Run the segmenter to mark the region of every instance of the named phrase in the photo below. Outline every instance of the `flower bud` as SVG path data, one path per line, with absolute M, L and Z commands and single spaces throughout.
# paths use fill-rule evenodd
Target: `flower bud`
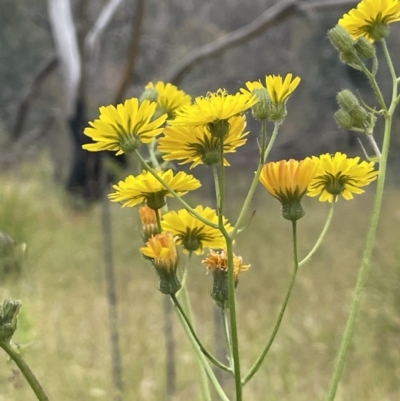
M 17 300 L 16 301 L 10 300 L 4 300 L 1 308 L 0 309 L 0 341 L 6 342 L 10 342 L 11 339 L 17 327 L 18 319 L 17 321 L 17 316 L 22 305 L 21 301 Z
M 157 90 L 154 88 L 147 88 L 142 94 L 139 99 L 140 103 L 141 102 L 145 100 L 149 100 L 151 102 L 157 102 L 159 96 Z
M 359 102 L 356 96 L 349 90 L 345 89 L 346 90 L 343 90 L 337 94 L 337 101 L 340 108 L 349 113 L 356 107 L 360 106 Z
M 260 100 L 252 108 L 252 113 L 253 117 L 259 120 L 263 120 L 268 118 L 271 113 L 272 107 L 272 102 L 267 89 L 263 87 L 252 90 L 252 94 L 256 96 Z
M 173 235 L 169 232 L 163 232 L 150 238 L 145 247 L 140 248 L 140 250 L 145 257 L 150 260 L 155 268 L 160 280 L 159 289 L 162 293 L 167 295 L 174 294 L 181 288 L 181 284 L 177 275 L 177 268 L 179 261 L 178 253 L 176 247 Z
M 362 36 L 355 42 L 354 47 L 355 49 L 360 56 L 368 59 L 374 57 L 375 55 L 375 48 L 374 44 L 369 41 L 369 40 Z
M 226 270 L 214 269 L 212 273 L 213 275 L 213 286 L 211 292 L 211 296 L 217 305 L 222 308 L 226 308 L 228 306 L 229 296 L 229 292 L 228 271 Z
M 355 53 L 354 45 L 354 41 L 350 34 L 346 29 L 339 25 L 336 25 L 334 28 L 328 31 L 328 37 L 333 45 L 340 53 L 349 54 Z
M 337 100 L 339 105 L 341 109 L 348 113 L 351 119 L 351 126 L 361 128 L 368 126 L 369 118 L 369 114 L 365 108 L 361 106 L 357 98 L 351 91 L 347 90 L 343 90 L 337 94 Z M 339 115 L 339 117 L 344 117 Z
M 152 236 L 160 233 L 158 225 L 156 212 L 157 213 L 161 214 L 161 210 L 154 210 L 146 205 L 139 208 L 139 213 L 142 224 L 142 237 L 145 244 Z
M 353 128 L 352 120 L 349 114 L 345 111 L 341 109 L 338 110 L 338 111 L 334 113 L 334 117 L 338 125 L 343 128 L 349 130 Z

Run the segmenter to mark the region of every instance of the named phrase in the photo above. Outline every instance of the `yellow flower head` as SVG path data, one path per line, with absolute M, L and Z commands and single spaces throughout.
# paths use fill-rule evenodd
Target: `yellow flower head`
M 283 209 L 283 217 L 289 220 L 297 220 L 305 215 L 300 202 L 313 178 L 317 170 L 318 164 L 314 159 L 307 158 L 301 161 L 291 159 L 287 161 L 285 160 L 265 164 L 260 175 L 260 180 L 269 192 L 273 196 L 281 202 Z
M 298 76 L 292 79 L 292 74 L 287 74 L 284 80 L 281 76 L 270 75 L 265 78 L 265 87 L 260 81 L 250 81 L 246 82 L 246 89 L 241 89 L 241 93 L 247 93 L 252 94 L 259 99 L 259 103 L 255 104 L 252 109 L 254 117 L 260 119 L 268 119 L 272 121 L 282 121 L 286 115 L 286 103 L 289 97 L 297 87 L 301 80 Z
M 168 191 L 151 173 L 144 171 L 140 175 L 136 176 L 129 175 L 126 179 L 113 186 L 116 192 L 112 193 L 108 195 L 109 199 L 114 202 L 123 202 L 122 207 L 131 207 L 145 203 L 152 209 L 157 210 L 161 208 L 165 205 L 165 196 L 172 196 Z M 178 172 L 175 176 L 171 168 L 164 172 L 158 172 L 158 176 L 175 191 L 178 195 L 182 196 L 188 192 L 199 188 L 201 185 L 200 181 L 189 175 L 184 172 Z
M 266 77 L 266 86 L 271 99 L 274 104 L 282 104 L 286 102 L 289 97 L 294 91 L 300 83 L 301 79 L 300 77 L 296 77 L 292 80 L 292 74 L 290 73 L 286 75 L 284 81 L 281 75 L 270 75 Z
M 152 209 L 146 205 L 139 207 L 139 213 L 140 219 L 142 223 L 142 235 L 145 242 L 147 242 L 150 237 L 154 235 L 159 234 L 159 230 L 156 213 L 158 213 L 161 217 L 161 209 L 156 211 Z
M 91 151 L 100 151 L 105 150 L 116 151 L 118 155 L 136 150 L 143 143 L 149 143 L 153 141 L 156 136 L 160 134 L 163 130 L 162 126 L 167 118 L 166 113 L 152 121 L 157 105 L 156 103 L 152 103 L 148 100 L 145 100 L 139 104 L 139 99 L 133 98 L 126 100 L 124 104 L 118 104 L 116 107 L 112 105 L 100 107 L 100 117 L 92 122 L 89 122 L 90 127 L 85 128 L 84 133 L 91 138 L 96 143 L 84 144 L 82 148 Z
M 147 90 L 155 90 L 157 94 L 157 98 L 158 114 L 168 114 L 168 118 L 171 119 L 175 117 L 175 111 L 183 107 L 187 106 L 191 104 L 191 96 L 187 94 L 182 90 L 180 90 L 174 85 L 170 83 L 165 83 L 160 81 L 153 85 L 153 81 L 148 83 L 145 88 Z
M 152 263 L 156 270 L 160 280 L 159 289 L 163 294 L 174 294 L 182 287 L 176 273 L 179 260 L 174 238 L 172 234 L 168 232 L 163 232 L 150 238 L 145 247 L 140 248 L 140 250 L 145 257 L 151 260 Z
M 203 126 L 217 123 L 219 121 L 225 121 L 232 117 L 239 115 L 254 105 L 258 100 L 249 94 L 236 93 L 235 95 L 228 94 L 226 90 L 220 89 L 214 93 L 209 93 L 204 97 L 197 97 L 194 104 L 190 106 L 182 108 L 176 112 L 176 118 L 168 123 L 172 125 L 197 126 Z
M 228 256 L 225 250 L 217 251 L 210 249 L 206 258 L 201 262 L 205 264 L 208 271 L 221 270 L 227 272 L 228 270 Z M 251 265 L 244 265 L 242 257 L 237 255 L 233 254 L 234 270 L 235 279 L 237 280 L 240 273 L 249 269 Z
M 145 247 L 141 247 L 140 250 L 142 254 L 149 258 L 153 259 L 154 265 L 160 268 L 171 271 L 172 270 L 176 270 L 178 262 L 178 254 L 173 235 L 168 232 L 162 232 L 162 233 L 155 235 L 149 239 Z
M 158 150 L 163 153 L 163 159 L 168 161 L 181 160 L 181 164 L 192 163 L 191 168 L 193 168 L 200 164 L 212 165 L 218 163 L 220 159 L 220 138 L 212 136 L 207 127 L 201 126 L 194 127 L 188 126 L 177 126 L 167 126 L 164 131 L 164 135 L 159 140 Z M 223 141 L 224 153 L 234 153 L 238 147 L 246 144 L 248 132 L 244 132 L 246 125 L 246 117 L 244 115 L 228 118 L 229 130 Z M 229 166 L 228 160 L 224 159 L 224 165 Z
M 203 247 L 216 248 L 224 248 L 226 245 L 225 240 L 220 231 L 207 225 L 192 215 L 186 209 L 182 209 L 177 212 L 171 211 L 165 214 L 161 223 L 163 230 L 171 232 L 176 238 L 177 243 L 183 245 L 184 253 L 193 252 L 200 254 L 204 253 Z M 201 216 L 217 225 L 218 223 L 218 217 L 216 211 L 208 207 L 204 208 L 200 205 L 193 209 Z M 229 233 L 234 228 L 229 224 L 226 218 L 223 218 L 224 226 Z
M 358 7 L 352 9 L 339 20 L 338 24 L 347 30 L 351 34 L 354 39 L 364 36 L 371 42 L 382 39 L 388 35 L 388 24 L 395 22 L 400 21 L 400 0 L 363 0 L 356 6 Z
M 369 184 L 376 179 L 379 172 L 374 170 L 374 163 L 363 161 L 360 163 L 360 157 L 352 158 L 348 158 L 347 155 L 338 152 L 334 155 L 326 154 L 313 158 L 318 164 L 318 169 L 308 189 L 308 196 L 314 197 L 319 196 L 320 202 L 330 202 L 337 201 L 339 195 L 342 195 L 344 199 L 348 200 L 353 199 L 353 193 L 360 194 L 365 191 L 360 188 Z

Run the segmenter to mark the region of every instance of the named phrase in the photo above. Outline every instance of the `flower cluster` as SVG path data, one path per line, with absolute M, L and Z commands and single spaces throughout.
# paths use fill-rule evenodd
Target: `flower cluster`
M 95 151 L 108 150 L 123 153 L 134 153 L 141 159 L 144 169 L 139 175 L 130 175 L 113 186 L 114 192 L 109 194 L 109 199 L 126 207 L 140 206 L 139 212 L 142 223 L 142 235 L 145 245 L 140 251 L 154 266 L 160 279 L 160 290 L 166 294 L 174 294 L 181 286 L 176 272 L 179 261 L 177 247 L 181 247 L 185 254 L 203 254 L 206 247 L 211 250 L 204 261 L 215 276 L 222 277 L 222 281 L 214 281 L 214 298 L 223 305 L 227 300 L 226 293 L 220 291 L 226 283 L 229 256 L 226 252 L 226 238 L 235 230 L 225 217 L 218 216 L 217 210 L 199 205 L 192 209 L 181 199 L 183 195 L 200 187 L 202 183 L 192 175 L 169 167 L 169 162 L 190 163 L 191 169 L 201 164 L 223 168 L 230 165 L 225 155 L 236 152 L 238 148 L 246 144 L 249 133 L 246 129 L 246 111 L 250 109 L 256 119 L 270 121 L 279 127 L 286 115 L 286 103 L 300 83 L 300 78 L 287 73 L 286 77 L 271 75 L 265 76 L 265 84 L 260 81 L 250 81 L 237 94 L 230 94 L 224 89 L 195 98 L 192 104 L 191 97 L 172 84 L 161 82 L 147 84 L 140 99 L 132 98 L 116 106 L 101 107 L 99 118 L 90 123 L 84 132 L 93 142 L 83 146 L 86 150 Z M 301 202 L 304 195 L 319 197 L 320 202 L 335 202 L 340 195 L 345 199 L 352 199 L 353 195 L 364 192 L 361 188 L 374 180 L 378 174 L 372 162 L 360 162 L 360 158 L 348 158 L 344 153 L 308 157 L 300 161 L 292 159 L 266 163 L 260 170 L 259 179 L 272 196 L 281 201 L 283 218 L 293 221 L 300 219 L 304 214 Z M 179 197 L 185 207 L 179 210 L 161 211 L 166 207 L 167 197 Z M 247 270 L 240 257 L 234 255 L 232 260 L 236 283 L 239 272 Z M 141 155 L 140 147 L 148 143 L 152 168 Z M 164 160 L 161 167 L 158 157 Z

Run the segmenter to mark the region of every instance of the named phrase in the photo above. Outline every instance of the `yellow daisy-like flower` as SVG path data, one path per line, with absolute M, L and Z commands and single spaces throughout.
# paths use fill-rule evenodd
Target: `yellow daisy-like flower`
M 224 125 L 227 133 L 229 128 L 227 125 L 227 120 L 242 113 L 254 105 L 259 100 L 249 94 L 237 93 L 234 95 L 229 95 L 225 89 L 220 89 L 214 93 L 209 93 L 204 97 L 197 97 L 194 104 L 190 106 L 182 108 L 176 112 L 176 118 L 168 123 L 172 125 L 197 126 L 207 126 L 212 134 L 217 131 L 216 136 L 224 137 L 225 135 L 217 133 L 221 130 L 224 131 Z M 222 125 L 221 129 L 218 125 Z
M 172 234 L 168 232 L 163 232 L 150 238 L 145 247 L 139 249 L 146 258 L 150 259 L 158 274 L 160 280 L 159 289 L 163 294 L 174 294 L 181 288 L 181 284 L 177 276 L 176 272 L 179 260 L 174 238 Z
M 395 22 L 400 21 L 400 0 L 362 0 L 357 6 L 357 7 L 351 10 L 340 19 L 338 24 L 347 30 L 351 34 L 354 39 L 364 36 L 371 42 L 382 39 L 388 35 L 388 24 Z
M 260 180 L 269 192 L 273 196 L 281 202 L 283 210 L 282 214 L 284 218 L 292 221 L 297 220 L 304 216 L 304 211 L 301 206 L 300 202 L 312 180 L 318 167 L 318 162 L 309 157 L 301 161 L 291 159 L 287 161 L 285 160 L 265 164 L 260 175 Z
M 225 239 L 219 230 L 209 226 L 196 218 L 185 209 L 177 211 L 171 211 L 165 214 L 161 223 L 163 230 L 171 232 L 176 237 L 177 243 L 183 245 L 184 253 L 193 252 L 200 254 L 204 253 L 204 247 L 215 248 L 226 248 Z M 200 205 L 194 209 L 196 213 L 215 224 L 218 224 L 218 216 L 215 210 L 208 207 L 205 208 Z M 229 233 L 234 228 L 229 224 L 226 218 L 224 218 L 224 226 Z
M 151 143 L 163 130 L 162 126 L 167 118 L 167 113 L 161 116 L 152 121 L 157 105 L 147 100 L 140 103 L 138 99 L 133 98 L 125 101 L 124 105 L 119 103 L 116 107 L 112 105 L 100 107 L 100 117 L 92 122 L 89 122 L 90 127 L 85 128 L 84 133 L 92 139 L 96 143 L 84 144 L 82 148 L 91 151 L 100 151 L 105 150 L 116 151 L 118 155 L 131 152 L 139 148 L 142 143 Z
M 272 121 L 282 121 L 286 115 L 286 103 L 289 97 L 294 91 L 301 81 L 300 77 L 296 77 L 292 80 L 293 76 L 291 73 L 286 75 L 284 81 L 281 75 L 276 76 L 272 75 L 266 76 L 265 83 L 265 87 L 260 81 L 250 81 L 246 82 L 246 89 L 241 89 L 241 93 L 249 93 L 254 95 L 259 99 L 259 103 L 255 104 L 252 109 L 253 115 L 255 118 L 262 119 L 268 119 Z
M 271 99 L 274 104 L 281 104 L 286 102 L 289 97 L 294 91 L 300 83 L 301 79 L 300 77 L 296 77 L 292 79 L 293 75 L 290 73 L 286 75 L 284 81 L 281 75 L 270 75 L 266 77 L 266 86 Z
M 170 83 L 165 83 L 160 81 L 153 85 L 153 81 L 148 83 L 145 88 L 147 90 L 155 90 L 157 93 L 157 100 L 158 112 L 161 114 L 167 113 L 169 119 L 173 119 L 175 115 L 175 111 L 183 107 L 187 106 L 191 104 L 191 96 L 187 94 L 182 90 L 180 90 L 174 85 Z
M 377 178 L 379 171 L 374 170 L 374 163 L 363 161 L 360 164 L 360 157 L 348 158 L 347 155 L 338 152 L 334 155 L 326 154 L 313 158 L 318 164 L 318 169 L 312 181 L 309 186 L 307 195 L 313 197 L 319 196 L 319 201 L 324 202 L 330 202 L 337 201 L 339 195 L 342 195 L 344 199 L 349 200 L 353 199 L 353 194 L 360 194 L 366 191 L 360 188 L 367 185 Z
M 194 127 L 188 126 L 181 126 L 167 126 L 164 131 L 164 135 L 159 140 L 158 150 L 163 153 L 163 159 L 168 161 L 181 160 L 181 164 L 192 163 L 191 169 L 200 164 L 205 164 L 209 166 L 219 163 L 220 157 L 220 138 L 212 136 L 207 127 L 201 126 Z M 246 136 L 250 132 L 244 132 L 246 125 L 246 117 L 244 115 L 228 118 L 229 130 L 223 140 L 224 153 L 231 153 L 235 152 L 237 148 L 245 144 L 247 140 Z M 229 162 L 224 158 L 224 165 L 229 167 Z
M 149 258 L 153 259 L 154 264 L 158 267 L 162 268 L 166 270 L 176 270 L 178 262 L 178 254 L 174 238 L 172 234 L 168 232 L 162 232 L 162 233 L 152 236 L 148 241 L 145 247 L 141 247 L 140 250 L 142 254 Z
M 145 203 L 153 210 L 157 210 L 161 208 L 165 205 L 165 196 L 172 196 L 168 191 L 151 173 L 145 171 L 137 176 L 130 175 L 125 180 L 112 187 L 117 191 L 108 195 L 109 199 L 114 202 L 122 202 L 122 207 L 131 207 Z M 158 176 L 175 191 L 178 195 L 182 196 L 188 192 L 199 188 L 201 184 L 199 180 L 181 171 L 174 175 L 172 168 L 164 172 L 158 172 Z

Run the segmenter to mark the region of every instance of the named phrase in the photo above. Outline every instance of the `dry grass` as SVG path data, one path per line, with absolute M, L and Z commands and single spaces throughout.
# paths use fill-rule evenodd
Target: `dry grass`
M 20 182 L 2 177 L 9 194 L 2 199 L 0 214 L 10 216 L 4 205 L 9 195 L 14 197 L 15 213 L 20 236 L 29 243 L 29 254 L 20 279 L 8 278 L 0 282 L 0 298 L 17 298 L 23 301 L 20 324 L 15 340 L 23 344 L 35 342 L 25 350 L 25 357 L 53 400 L 64 401 L 111 400 L 111 376 L 107 302 L 105 297 L 99 205 L 84 213 L 72 213 L 50 180 L 47 164 L 42 162 L 35 172 L 20 172 Z M 245 388 L 245 400 L 294 400 L 299 401 L 324 400 L 334 359 L 341 337 L 362 252 L 371 204 L 371 195 L 365 195 L 352 202 L 339 202 L 333 224 L 324 246 L 307 266 L 301 271 L 280 332 L 263 368 Z M 400 253 L 398 229 L 400 218 L 400 192 L 394 188 L 387 191 L 372 270 L 337 401 L 397 401 L 400 397 L 400 291 Z M 157 279 L 151 268 L 144 263 L 137 250 L 140 245 L 135 210 L 121 209 L 115 204 L 112 208 L 113 219 L 121 336 L 126 400 L 164 401 L 164 357 L 162 296 L 157 290 Z M 244 372 L 250 367 L 268 338 L 290 279 L 291 269 L 291 239 L 290 224 L 279 218 L 279 204 L 260 189 L 255 202 L 257 212 L 248 229 L 237 241 L 236 249 L 252 267 L 242 276 L 238 290 L 241 351 Z M 193 263 L 188 283 L 200 335 L 209 348 L 213 347 L 213 303 L 209 295 L 211 278 L 206 275 L 199 258 Z M 177 401 L 197 399 L 198 390 L 196 363 L 190 346 L 176 319 L 175 332 L 179 345 Z M 328 213 L 328 206 L 309 199 L 305 203 L 308 215 L 299 223 L 300 253 L 304 256 L 317 237 Z M 26 401 L 35 399 L 29 388 L 7 363 L 6 355 L 0 355 L 0 401 Z M 237 184 L 230 197 L 239 205 L 241 192 Z M 235 212 L 237 204 L 229 210 Z

